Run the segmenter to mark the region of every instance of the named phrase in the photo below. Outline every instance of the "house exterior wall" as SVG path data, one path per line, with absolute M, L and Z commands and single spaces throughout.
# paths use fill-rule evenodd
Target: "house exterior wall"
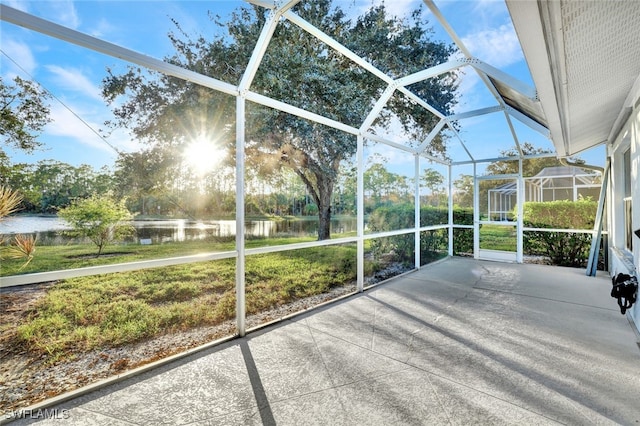
M 629 248 L 625 214 L 625 201 L 631 199 L 631 232 L 640 228 L 640 99 L 635 99 L 632 105 L 636 105 L 627 121 L 613 143 L 607 147 L 607 154 L 611 159 L 611 184 L 608 204 L 609 219 L 608 226 L 610 249 L 610 272 L 613 277 L 619 272 L 640 275 L 640 239 L 632 233 L 631 238 L 631 250 Z M 636 327 L 640 332 L 640 303 L 636 303 L 628 312 Z M 624 155 L 628 152 L 628 163 Z

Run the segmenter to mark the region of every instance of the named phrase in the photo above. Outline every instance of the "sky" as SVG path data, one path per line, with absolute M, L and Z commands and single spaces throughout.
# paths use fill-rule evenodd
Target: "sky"
M 139 146 L 125 130 L 114 131 L 107 136 L 99 137 L 106 121 L 113 117 L 100 94 L 100 85 L 108 67 L 124 71 L 126 64 L 117 59 L 73 45 L 0 21 L 0 72 L 5 82 L 17 75 L 37 82 L 55 97 L 49 101 L 52 121 L 39 138 L 46 148 L 29 155 L 8 150 L 11 161 L 32 163 L 45 159 L 54 159 L 74 165 L 88 164 L 96 168 L 113 166 L 117 151 L 135 151 Z M 166 33 L 175 31 L 174 18 L 188 34 L 212 34 L 216 30 L 208 18 L 208 10 L 224 18 L 243 2 L 226 0 L 202 1 L 134 1 L 54 0 L 48 1 L 0 0 L 3 4 L 161 60 L 173 52 Z M 436 0 L 436 5 L 474 56 L 483 61 L 532 86 L 532 81 L 504 1 L 498 0 Z M 502 112 L 463 120 L 460 134 L 475 158 L 492 158 L 514 145 Z M 460 87 L 460 102 L 456 109 L 460 112 L 497 104 L 495 100 L 475 73 L 466 67 Z M 520 142 L 528 141 L 541 148 L 552 149 L 551 141 L 513 119 Z M 357 16 L 381 0 L 337 0 L 337 4 L 350 16 Z M 403 17 L 422 4 L 422 0 L 392 0 L 384 4 L 391 13 Z M 425 15 L 433 27 L 435 39 L 451 43 L 451 39 L 428 9 L 423 7 Z M 579 156 L 591 164 L 604 165 L 604 151 L 597 148 Z M 454 140 L 449 152 L 454 161 L 469 160 L 461 146 Z M 396 158 L 391 156 L 389 164 L 406 165 L 408 157 L 400 152 Z

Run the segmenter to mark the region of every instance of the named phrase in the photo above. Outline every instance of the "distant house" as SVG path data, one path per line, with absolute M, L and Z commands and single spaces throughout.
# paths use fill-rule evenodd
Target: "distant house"
M 600 195 L 601 181 L 601 173 L 595 171 L 573 166 L 559 166 L 555 167 L 547 167 L 534 176 L 523 178 L 524 184 L 524 202 L 543 202 L 565 200 L 576 201 L 582 198 L 590 198 L 597 201 Z M 517 182 L 509 182 L 488 190 L 487 211 L 488 217 L 496 221 L 513 220 L 513 211 L 517 204 Z
M 601 184 L 601 173 L 595 171 L 573 166 L 560 166 L 556 167 L 548 167 L 542 170 L 533 177 L 524 178 L 525 186 L 525 201 L 533 201 L 540 202 L 566 200 L 572 201 L 576 201 L 582 198 L 590 198 L 597 201 L 599 197 Z

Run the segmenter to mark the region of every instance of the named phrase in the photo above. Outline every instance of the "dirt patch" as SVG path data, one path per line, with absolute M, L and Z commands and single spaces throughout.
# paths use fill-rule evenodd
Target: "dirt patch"
M 110 252 L 108 253 L 103 253 L 99 255 L 95 253 L 85 254 L 67 256 L 65 257 L 69 259 L 82 260 L 88 259 L 107 258 L 116 257 L 126 255 L 134 254 L 134 252 Z

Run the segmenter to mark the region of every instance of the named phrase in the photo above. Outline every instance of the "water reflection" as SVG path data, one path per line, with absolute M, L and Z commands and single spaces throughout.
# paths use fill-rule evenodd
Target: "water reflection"
M 236 220 L 230 220 L 194 221 L 182 219 L 174 220 L 144 220 L 132 222 L 137 231 L 135 237 L 130 238 L 127 242 L 150 244 L 170 242 L 180 242 L 225 237 L 234 237 L 236 233 Z M 61 245 L 76 241 L 64 235 L 64 231 L 69 229 L 68 225 L 63 221 L 55 217 L 38 217 L 19 216 L 6 218 L 0 223 L 0 234 L 7 236 L 18 234 L 36 234 L 39 245 Z M 318 225 L 317 220 L 288 220 L 254 220 L 245 222 L 245 234 L 249 237 L 263 237 L 310 236 L 317 235 Z M 356 217 L 342 217 L 331 221 L 331 234 L 337 234 L 356 231 Z

